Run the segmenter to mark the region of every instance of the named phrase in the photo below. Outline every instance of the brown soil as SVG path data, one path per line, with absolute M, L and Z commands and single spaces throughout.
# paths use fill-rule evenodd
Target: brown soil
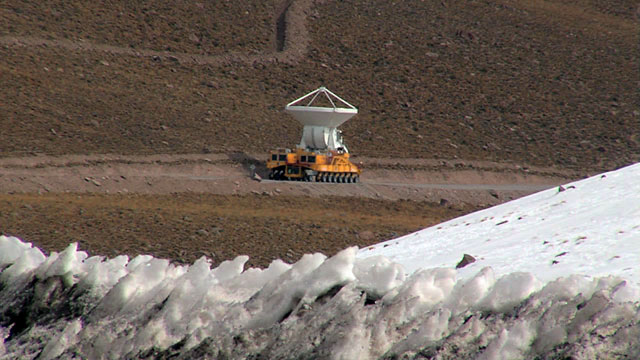
M 17 0 L 0 4 L 0 52 L 0 142 L 2 207 L 0 232 L 19 235 L 49 250 L 58 250 L 71 241 L 80 240 L 81 247 L 97 254 L 149 252 L 187 262 L 207 251 L 214 251 L 217 261 L 245 252 L 254 256 L 253 264 L 265 264 L 276 256 L 293 258 L 311 250 L 331 253 L 349 244 L 362 245 L 411 231 L 443 219 L 530 193 L 534 187 L 508 190 L 510 186 L 551 185 L 640 160 L 640 119 L 637 5 L 635 1 L 552 0 L 534 3 L 522 0 L 474 1 L 318 1 L 304 0 L 171 2 L 153 1 L 138 5 L 126 0 L 92 4 L 74 1 L 56 1 L 43 4 Z M 345 138 L 357 162 L 362 160 L 369 183 L 355 188 L 258 183 L 247 178 L 249 164 L 262 170 L 263 154 L 275 147 L 293 146 L 299 140 L 301 125 L 281 111 L 285 104 L 323 84 L 359 108 L 359 115 L 344 125 Z M 301 220 L 257 213 L 255 209 L 297 209 L 285 214 L 302 214 Z M 314 209 L 335 209 L 345 213 L 326 223 Z M 367 229 L 376 235 L 364 242 L 354 234 Z M 200 229 L 207 231 L 210 247 L 203 251 Z M 429 187 L 424 184 L 458 184 L 459 188 Z M 225 230 L 214 238 L 211 226 Z M 492 189 L 465 186 L 494 184 Z M 401 198 L 419 202 L 396 203 Z M 66 191 L 97 194 L 72 195 Z
M 148 254 L 181 262 L 190 263 L 204 255 L 217 263 L 243 254 L 250 255 L 249 266 L 265 266 L 278 257 L 290 263 L 306 253 L 320 252 L 330 255 L 351 245 L 365 246 L 405 234 L 465 213 L 476 208 L 470 206 L 460 207 L 440 206 L 425 202 L 360 199 L 337 197 L 310 198 L 286 196 L 231 196 L 207 194 L 182 193 L 167 195 L 35 194 L 0 195 L 0 232 L 23 238 L 48 251 L 62 251 L 70 242 L 78 242 L 80 248 L 94 255 L 98 254 L 107 256 Z

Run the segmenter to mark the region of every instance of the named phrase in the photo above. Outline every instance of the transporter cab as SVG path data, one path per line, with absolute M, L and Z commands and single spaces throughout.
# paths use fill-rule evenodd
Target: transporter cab
M 316 182 L 348 183 L 358 183 L 361 170 L 349 160 L 349 152 L 337 127 L 358 113 L 357 109 L 324 87 L 320 88 L 288 104 L 284 109 L 303 124 L 303 132 L 301 141 L 294 150 L 288 149 L 279 149 L 271 153 L 266 165 L 270 171 L 269 175 L 270 179 Z M 325 107 L 311 106 L 318 96 L 325 95 L 333 107 Z M 300 105 L 304 100 L 311 98 L 307 105 Z M 336 107 L 337 102 L 346 105 L 346 107 Z

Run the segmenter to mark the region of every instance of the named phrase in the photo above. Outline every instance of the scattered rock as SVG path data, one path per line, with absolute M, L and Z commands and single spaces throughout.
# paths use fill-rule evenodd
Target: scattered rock
M 358 233 L 358 238 L 365 240 L 372 240 L 375 238 L 375 234 L 372 231 L 366 230 Z
M 254 180 L 258 181 L 262 181 L 262 177 L 259 174 L 255 173 L 253 177 Z
M 209 234 L 210 233 L 206 230 L 204 229 L 200 229 L 196 231 L 196 234 L 203 236 L 205 236 Z
M 462 268 L 476 261 L 475 257 L 472 256 L 468 254 L 464 254 L 463 257 L 460 262 L 456 265 L 456 269 Z
M 101 183 L 94 179 L 91 180 L 91 181 L 94 185 L 99 187 L 100 185 L 101 187 Z
M 195 43 L 199 43 L 200 41 L 199 37 L 196 35 L 192 33 L 193 34 L 190 34 L 188 38 L 189 38 L 189 40 Z
M 575 189 L 576 187 L 572 185 L 569 186 L 565 188 L 564 186 L 560 185 L 558 188 L 558 192 L 562 192 L 567 190 L 570 189 Z
M 491 196 L 497 199 L 499 199 L 499 195 L 498 194 L 495 190 L 492 189 L 488 191 Z
M 439 204 L 441 206 L 445 206 L 450 202 L 447 199 L 441 198 Z

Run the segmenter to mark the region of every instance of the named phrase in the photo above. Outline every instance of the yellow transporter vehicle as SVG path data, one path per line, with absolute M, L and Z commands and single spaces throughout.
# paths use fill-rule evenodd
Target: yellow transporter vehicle
M 285 111 L 291 114 L 303 124 L 303 135 L 300 143 L 294 150 L 282 149 L 272 152 L 266 166 L 270 171 L 269 178 L 276 180 L 291 180 L 317 182 L 352 183 L 358 182 L 361 170 L 349 160 L 349 153 L 347 147 L 343 144 L 341 132 L 336 128 L 358 113 L 357 109 L 325 88 L 321 87 L 316 90 L 290 103 L 285 107 Z M 320 94 L 324 94 L 333 107 L 319 107 L 311 105 Z M 307 105 L 297 105 L 309 97 L 313 97 Z M 335 99 L 348 107 L 337 107 Z

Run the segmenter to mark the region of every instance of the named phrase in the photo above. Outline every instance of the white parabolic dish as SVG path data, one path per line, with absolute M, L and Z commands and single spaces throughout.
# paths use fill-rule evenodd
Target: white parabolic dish
M 318 126 L 330 128 L 336 128 L 358 113 L 357 108 L 342 99 L 324 87 L 321 87 L 290 103 L 285 107 L 285 111 L 289 113 L 293 116 L 305 126 Z M 320 94 L 324 94 L 333 106 L 331 107 L 310 106 Z M 313 98 L 305 105 L 300 105 L 301 102 L 309 97 Z M 342 103 L 347 107 L 337 107 L 335 103 Z
M 357 109 L 345 108 L 312 107 L 312 106 L 287 106 L 285 110 L 297 119 L 301 123 L 305 126 L 319 126 L 332 128 L 336 128 L 358 113 Z

